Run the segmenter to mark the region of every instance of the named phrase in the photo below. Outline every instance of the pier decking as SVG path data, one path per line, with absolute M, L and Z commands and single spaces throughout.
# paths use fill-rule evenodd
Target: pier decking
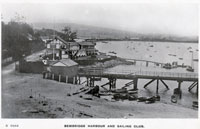
M 101 86 L 109 85 L 110 87 L 110 89 L 115 88 L 116 88 L 116 80 L 119 79 L 126 79 L 134 81 L 130 84 L 133 84 L 133 90 L 137 90 L 137 85 L 138 79 L 151 79 L 151 81 L 144 85 L 144 89 L 145 88 L 151 83 L 156 80 L 157 80 L 157 84 L 156 91 L 158 94 L 158 90 L 159 82 L 160 80 L 168 90 L 169 89 L 167 85 L 164 81 L 165 80 L 171 80 L 176 81 L 178 82 L 178 86 L 179 90 L 181 87 L 181 83 L 184 81 L 189 81 L 193 82 L 191 86 L 189 86 L 188 90 L 190 90 L 196 86 L 198 87 L 198 73 L 177 73 L 169 72 L 151 71 L 146 71 L 136 70 L 130 71 L 132 70 L 126 71 L 125 70 L 119 71 L 109 71 L 105 69 L 101 68 L 82 68 L 84 69 L 80 69 L 78 76 L 81 77 L 86 77 L 87 79 L 87 85 L 90 86 L 94 86 L 95 78 L 108 78 L 109 82 Z

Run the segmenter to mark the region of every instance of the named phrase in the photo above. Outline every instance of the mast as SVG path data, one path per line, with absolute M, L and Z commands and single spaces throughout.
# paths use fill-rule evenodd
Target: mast
M 53 21 L 54 22 L 53 25 L 53 35 L 54 45 L 56 45 L 55 42 L 55 17 Z M 53 60 L 55 60 L 55 56 L 54 53 L 55 55 L 54 51 L 55 47 L 54 49 L 55 46 L 53 46 Z

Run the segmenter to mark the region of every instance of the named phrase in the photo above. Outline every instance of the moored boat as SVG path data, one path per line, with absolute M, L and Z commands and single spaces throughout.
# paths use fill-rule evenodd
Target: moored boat
M 194 70 L 191 66 L 187 66 L 186 70 L 190 72 L 194 72 Z
M 177 103 L 177 96 L 176 95 L 172 95 L 171 98 L 171 102 L 176 103 Z

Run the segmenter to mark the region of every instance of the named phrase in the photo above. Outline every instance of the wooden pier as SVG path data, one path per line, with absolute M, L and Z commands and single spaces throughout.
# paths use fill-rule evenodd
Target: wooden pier
M 138 88 L 137 83 L 139 79 L 151 79 L 151 81 L 150 81 L 144 85 L 144 89 L 145 88 L 150 84 L 155 81 L 157 81 L 156 89 L 156 93 L 158 94 L 159 86 L 159 82 L 163 83 L 165 87 L 169 90 L 169 86 L 163 81 L 168 80 L 177 81 L 178 85 L 178 88 L 181 89 L 181 84 L 183 81 L 187 81 L 194 82 L 189 87 L 188 89 L 189 91 L 195 87 L 196 86 L 198 90 L 198 73 L 177 73 L 169 72 L 151 71 L 108 71 L 104 69 L 100 68 L 83 68 L 82 70 L 81 68 L 78 74 L 79 77 L 86 77 L 88 81 L 87 80 L 87 85 L 90 86 L 94 86 L 95 78 L 107 78 L 108 80 L 109 81 L 100 87 L 103 87 L 109 84 L 109 90 L 116 88 L 116 80 L 119 79 L 124 79 L 131 80 L 131 82 L 127 83 L 124 87 L 128 86 L 132 84 L 133 84 L 133 90 L 137 90 Z

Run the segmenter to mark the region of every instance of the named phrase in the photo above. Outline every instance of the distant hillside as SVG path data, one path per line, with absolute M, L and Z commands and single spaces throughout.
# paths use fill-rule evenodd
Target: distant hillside
M 153 41 L 165 41 L 184 42 L 198 42 L 198 36 L 191 37 L 187 37 L 171 35 L 153 34 L 141 34 L 134 32 L 124 31 L 115 29 L 105 28 L 93 26 L 76 24 L 72 23 L 55 23 L 57 24 L 49 23 L 32 23 L 33 28 L 38 29 L 43 29 L 41 28 L 50 29 L 54 29 L 54 25 L 56 30 L 61 32 L 64 27 L 67 26 L 72 27 L 70 28 L 74 31 L 77 31 L 77 35 L 79 38 L 94 39 L 134 39 L 144 40 Z

